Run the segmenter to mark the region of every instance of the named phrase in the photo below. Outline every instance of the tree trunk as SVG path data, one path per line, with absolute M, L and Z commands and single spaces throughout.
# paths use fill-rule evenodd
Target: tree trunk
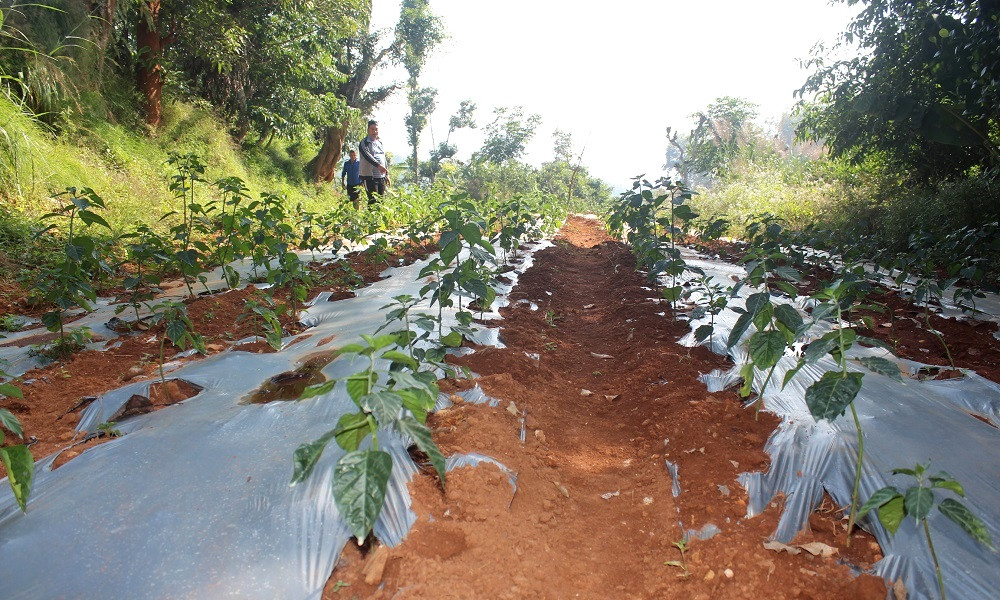
M 341 125 L 328 127 L 326 133 L 323 145 L 315 160 L 314 171 L 314 179 L 317 183 L 324 182 L 332 182 L 338 175 L 337 169 L 344 141 L 347 135 L 349 126 L 348 121 L 344 121 Z
M 143 98 L 143 108 L 146 123 L 155 130 L 158 126 L 162 115 L 163 68 L 161 62 L 164 39 L 158 31 L 161 6 L 161 0 L 147 0 L 139 12 L 137 27 L 137 44 L 139 59 L 137 70 L 137 87 Z
M 414 177 L 414 185 L 418 187 L 420 186 L 419 165 L 418 161 L 417 144 L 414 144 L 412 152 L 412 156 Z

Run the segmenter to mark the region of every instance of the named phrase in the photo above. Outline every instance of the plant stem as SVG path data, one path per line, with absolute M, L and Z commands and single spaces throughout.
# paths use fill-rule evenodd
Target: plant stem
M 853 402 L 851 402 L 850 407 L 858 435 L 858 449 L 856 469 L 851 501 L 851 508 L 846 538 L 846 546 L 850 547 L 851 536 L 854 525 L 856 521 L 856 515 L 858 503 L 858 496 L 864 453 L 864 437 L 859 418 Z
M 777 363 L 771 367 L 765 380 L 760 390 L 759 395 L 756 402 L 755 422 L 758 418 L 761 406 L 763 403 L 764 393 L 769 382 L 776 368 Z
M 943 579 L 937 556 L 934 547 L 926 517 L 922 521 L 925 534 L 935 567 L 938 585 L 941 596 L 941 600 L 946 600 L 946 594 L 943 583 Z
M 956 368 L 948 346 L 942 335 L 935 329 L 931 325 L 929 319 L 929 314 L 925 314 L 925 321 L 927 328 L 940 342 L 944 348 L 951 367 L 952 369 Z

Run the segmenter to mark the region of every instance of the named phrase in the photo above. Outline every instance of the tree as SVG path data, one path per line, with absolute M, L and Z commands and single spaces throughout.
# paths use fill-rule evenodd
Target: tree
M 572 161 L 572 136 L 569 132 L 564 132 L 557 128 L 553 134 L 553 140 L 554 144 L 553 149 L 554 156 L 556 161 L 562 161 L 568 163 Z
M 519 159 L 524 153 L 527 142 L 534 136 L 537 127 L 541 121 L 540 115 L 535 114 L 525 117 L 521 105 L 512 108 L 502 107 L 494 109 L 495 119 L 486 127 L 486 137 L 480 150 L 475 154 L 474 159 L 495 163 L 502 163 L 506 161 Z
M 687 157 L 678 169 L 683 173 L 692 172 L 704 174 L 714 177 L 722 176 L 741 152 L 751 147 L 756 133 L 752 121 L 757 115 L 757 105 L 744 99 L 725 96 L 717 99 L 704 110 L 694 113 L 691 117 L 696 120 L 696 124 L 688 139 L 687 150 Z
M 474 116 L 477 105 L 470 100 L 463 100 L 455 114 L 450 117 L 448 131 L 445 140 L 439 144 L 437 148 L 431 152 L 431 157 L 427 175 L 432 181 L 441 169 L 441 161 L 453 157 L 457 154 L 457 147 L 450 143 L 450 137 L 453 132 L 462 128 L 477 128 Z
M 402 62 L 408 73 L 408 103 L 411 111 L 406 120 L 406 126 L 412 153 L 412 165 L 415 183 L 419 183 L 419 164 L 418 157 L 419 137 L 435 107 L 436 88 L 419 88 L 418 79 L 429 54 L 445 37 L 443 26 L 439 17 L 431 13 L 428 0 L 404 0 L 401 4 L 401 14 L 396 29 L 397 42 L 402 51 Z
M 963 173 L 976 166 L 997 166 L 1000 162 L 1000 3 L 996 0 L 922 0 L 918 2 L 863 0 L 864 7 L 836 45 L 841 48 L 857 45 L 855 57 L 828 62 L 823 48 L 818 48 L 805 64 L 815 70 L 799 91 L 803 119 L 798 133 L 825 142 L 834 156 L 844 156 L 857 165 L 869 157 L 882 156 L 895 168 L 925 183 Z M 816 94 L 816 103 L 807 102 L 807 94 Z
M 389 97 L 399 86 L 395 83 L 369 90 L 366 86 L 373 72 L 398 50 L 394 45 L 380 47 L 381 37 L 379 33 L 368 32 L 367 25 L 365 31 L 359 35 L 342 40 L 344 52 L 337 62 L 335 67 L 346 77 L 338 87 L 336 95 L 344 100 L 347 109 L 333 124 L 322 127 L 322 146 L 316 157 L 309 163 L 308 168 L 317 182 L 333 180 L 339 172 L 337 168 L 343 147 L 353 122 L 360 122 L 363 115 L 371 114 L 375 107 Z

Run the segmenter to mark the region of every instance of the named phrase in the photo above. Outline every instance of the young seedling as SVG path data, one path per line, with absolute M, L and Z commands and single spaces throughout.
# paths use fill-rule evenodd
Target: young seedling
M 682 538 L 681 540 L 673 542 L 673 545 L 679 549 L 681 557 L 681 560 L 672 560 L 663 562 L 666 566 L 670 566 L 682 569 L 682 573 L 678 574 L 677 577 L 684 578 L 688 578 L 691 574 L 686 565 L 686 551 L 688 543 L 686 538 Z
M 265 341 L 275 350 L 280 350 L 282 345 L 283 330 L 272 297 L 263 293 L 258 293 L 245 300 L 245 309 L 236 320 L 236 325 L 247 319 L 251 319 L 253 321 L 255 341 L 263 331 Z
M 101 257 L 98 243 L 94 238 L 77 232 L 77 221 L 87 225 L 99 225 L 110 230 L 110 225 L 93 209 L 106 207 L 103 201 L 92 189 L 71 187 L 56 197 L 68 196 L 69 202 L 55 211 L 41 216 L 42 220 L 66 219 L 68 226 L 67 240 L 63 252 L 54 266 L 43 271 L 36 281 L 33 293 L 56 307 L 42 315 L 42 323 L 50 332 L 58 332 L 60 339 L 65 339 L 64 320 L 65 311 L 76 305 L 89 312 L 93 309 L 91 303 L 96 302 L 96 293 L 90 283 L 97 270 L 107 266 Z M 51 223 L 36 234 L 36 238 L 56 227 L 56 223 Z
M 163 390 L 169 401 L 170 397 L 169 389 L 166 385 L 164 369 L 164 354 L 165 344 L 168 339 L 174 346 L 183 351 L 189 346 L 193 347 L 198 353 L 205 354 L 206 350 L 202 336 L 194 330 L 194 326 L 187 314 L 186 308 L 182 302 L 165 301 L 150 308 L 151 312 L 150 323 L 154 325 L 162 323 L 164 327 L 164 333 L 161 337 L 159 349 L 159 373 Z
M 940 565 L 934 546 L 927 520 L 936 502 L 939 511 L 959 526 L 971 537 L 996 553 L 984 522 L 976 516 L 962 503 L 952 498 L 946 498 L 938 502 L 934 490 L 950 491 L 961 497 L 965 496 L 964 488 L 945 472 L 928 475 L 927 466 L 919 464 L 912 469 L 898 468 L 893 470 L 893 474 L 907 475 L 916 479 L 916 484 L 901 492 L 891 485 L 877 490 L 861 508 L 857 518 L 862 518 L 870 511 L 876 509 L 879 520 L 891 534 L 895 534 L 905 517 L 912 517 L 918 525 L 922 526 L 935 569 L 941 600 L 947 600 Z
M 420 450 L 427 454 L 443 484 L 445 480 L 444 458 L 431 437 L 430 429 L 425 425 L 426 415 L 436 402 L 438 391 L 434 372 L 420 370 L 420 363 L 392 347 L 398 346 L 398 336 L 390 334 L 376 337 L 363 335 L 364 344 L 350 344 L 339 349 L 341 355 L 355 355 L 369 359 L 365 369 L 338 380 L 329 381 L 306 389 L 300 400 L 330 393 L 341 380 L 359 412 L 344 414 L 339 420 L 336 427 L 313 442 L 300 445 L 293 455 L 294 471 L 291 484 L 299 483 L 310 475 L 329 442 L 334 440 L 346 453 L 334 466 L 333 491 L 335 504 L 360 545 L 368 535 L 382 510 L 392 466 L 391 456 L 379 448 L 378 433 L 380 428 L 391 427 L 399 433 L 412 439 Z M 371 449 L 361 450 L 361 444 L 371 435 Z M 379 359 L 389 363 L 389 370 L 379 369 Z

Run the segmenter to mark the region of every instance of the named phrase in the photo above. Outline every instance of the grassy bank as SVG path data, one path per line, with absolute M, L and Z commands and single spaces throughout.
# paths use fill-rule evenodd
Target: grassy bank
M 85 119 L 72 129 L 57 136 L 21 112 L 4 97 L 0 97 L 0 201 L 12 217 L 36 218 L 54 207 L 53 196 L 70 187 L 90 187 L 108 203 L 106 217 L 117 233 L 141 223 L 153 225 L 175 202 L 168 186 L 171 171 L 166 163 L 169 152 L 196 153 L 207 165 L 205 177 L 209 181 L 228 176 L 238 176 L 246 182 L 254 194 L 267 191 L 286 196 L 290 202 L 317 211 L 338 204 L 345 199 L 336 185 L 317 186 L 307 181 L 303 167 L 316 149 L 299 145 L 289 146 L 276 142 L 267 148 L 242 149 L 233 144 L 223 124 L 206 107 L 173 101 L 166 106 L 164 123 L 153 137 L 140 127 L 103 120 Z

